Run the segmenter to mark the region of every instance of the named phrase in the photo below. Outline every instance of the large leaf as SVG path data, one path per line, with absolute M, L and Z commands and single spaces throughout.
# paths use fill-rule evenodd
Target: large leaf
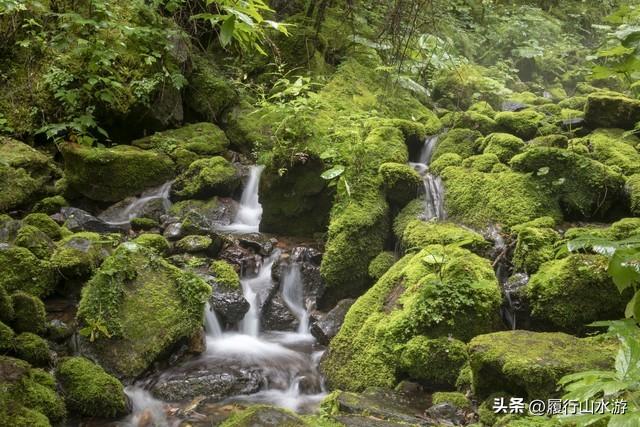
M 618 289 L 621 292 L 630 287 L 635 283 L 640 283 L 640 252 L 635 248 L 630 249 L 617 249 L 610 259 L 608 270 L 609 274 L 612 278 Z
M 344 173 L 345 169 L 345 167 L 341 165 L 337 165 L 332 168 L 326 171 L 324 171 L 321 175 L 322 178 L 326 180 L 331 180 L 338 177 Z
M 226 19 L 225 19 L 221 27 L 219 37 L 222 46 L 224 47 L 228 46 L 233 38 L 235 30 L 235 25 L 236 19 L 235 15 L 231 15 Z

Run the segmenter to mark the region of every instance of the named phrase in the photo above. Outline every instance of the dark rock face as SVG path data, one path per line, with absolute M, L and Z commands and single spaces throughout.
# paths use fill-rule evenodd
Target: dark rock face
M 62 215 L 65 220 L 65 224 L 68 229 L 74 232 L 84 231 L 88 231 L 100 233 L 126 233 L 130 228 L 129 224 L 113 225 L 108 223 L 80 209 L 71 207 L 64 207 L 61 211 Z
M 518 102 L 508 101 L 503 103 L 501 107 L 502 111 L 509 112 L 515 112 L 523 110 L 529 107 L 525 104 Z
M 162 198 L 152 198 L 136 206 L 135 212 L 137 217 L 144 218 L 149 218 L 161 222 L 162 216 L 167 214 L 166 203 Z M 129 197 L 109 207 L 99 214 L 98 218 L 108 222 L 118 222 L 118 217 L 120 213 L 128 207 L 131 203 L 136 201 L 136 197 Z
M 207 396 L 208 400 L 213 401 L 236 395 L 254 393 L 260 390 L 261 376 L 257 370 L 240 367 L 228 361 L 217 361 L 217 363 L 206 366 L 197 366 L 179 371 L 170 372 L 161 376 L 151 388 L 152 394 L 157 398 L 167 401 L 178 401 L 190 399 L 200 396 Z
M 330 341 L 338 332 L 350 307 L 356 301 L 352 299 L 346 299 L 340 301 L 333 309 L 322 318 L 311 325 L 311 333 L 321 345 L 328 345 Z
M 294 331 L 298 328 L 299 321 L 290 310 L 279 293 L 276 293 L 267 300 L 263 306 L 261 314 L 261 328 L 268 331 Z
M 464 412 L 449 402 L 444 402 L 433 406 L 426 411 L 429 417 L 433 418 L 437 425 L 460 425 L 464 423 L 465 419 Z
M 322 252 L 314 248 L 299 246 L 292 249 L 290 254 L 284 254 L 275 262 L 272 272 L 274 280 L 281 282 L 284 275 L 287 271 L 294 263 L 299 265 L 303 289 L 303 293 L 306 306 L 312 308 L 317 307 L 318 303 L 324 292 L 326 285 L 320 274 L 320 266 L 322 259 Z
M 213 310 L 219 315 L 220 319 L 224 324 L 229 326 L 237 324 L 244 316 L 250 308 L 250 304 L 244 297 L 240 291 L 225 292 L 215 290 L 209 300 L 209 302 Z

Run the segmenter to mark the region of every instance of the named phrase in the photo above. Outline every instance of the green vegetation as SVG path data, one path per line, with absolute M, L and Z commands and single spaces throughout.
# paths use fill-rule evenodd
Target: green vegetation
M 220 285 L 222 289 L 227 290 L 240 290 L 240 279 L 236 271 L 231 264 L 221 260 L 218 261 L 214 261 L 209 268 L 209 270 L 216 279 L 216 283 Z

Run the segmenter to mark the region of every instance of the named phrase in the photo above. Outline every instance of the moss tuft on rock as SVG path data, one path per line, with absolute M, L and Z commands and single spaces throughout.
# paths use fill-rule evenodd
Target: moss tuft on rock
M 635 99 L 631 99 L 620 93 L 605 91 L 599 91 L 588 95 L 585 107 L 585 121 L 593 128 L 613 128 L 632 129 L 640 119 L 640 101 Z
M 24 225 L 19 229 L 14 242 L 15 245 L 28 249 L 37 257 L 42 260 L 48 259 L 53 253 L 55 246 L 52 240 L 43 232 L 40 229 L 30 225 Z
M 383 187 L 388 201 L 394 206 L 401 208 L 415 198 L 423 184 L 422 179 L 418 173 L 410 166 L 406 164 L 394 163 L 383 163 L 379 169 L 379 174 L 381 175 Z
M 555 244 L 560 241 L 560 235 L 553 228 L 547 227 L 538 227 L 533 222 L 514 227 L 517 234 L 517 238 L 512 261 L 515 271 L 522 272 L 529 274 L 536 272 L 541 265 L 546 262 L 554 259 L 556 250 Z
M 432 160 L 434 162 L 447 153 L 453 153 L 457 154 L 463 158 L 466 158 L 480 153 L 480 143 L 482 135 L 479 131 L 465 129 L 452 129 L 446 133 L 443 137 L 441 137 L 433 153 Z
M 210 272 L 215 278 L 216 283 L 221 286 L 222 289 L 231 291 L 234 290 L 240 290 L 240 279 L 237 272 L 231 264 L 223 260 L 216 260 L 210 265 L 209 270 Z
M 406 251 L 411 251 L 420 250 L 431 245 L 454 245 L 463 247 L 477 253 L 481 252 L 490 245 L 480 234 L 452 223 L 438 222 L 433 221 L 427 222 L 415 219 L 409 222 L 406 227 L 402 236 L 402 243 Z
M 372 279 L 377 280 L 385 274 L 393 265 L 397 261 L 394 253 L 389 251 L 385 251 L 380 253 L 373 259 L 369 265 L 369 274 Z
M 492 153 L 483 154 L 472 156 L 465 159 L 464 160 L 461 165 L 466 168 L 468 168 L 478 172 L 491 173 L 496 165 L 500 165 L 500 160 L 496 154 Z
M 449 113 L 442 117 L 441 120 L 445 128 L 455 129 L 458 128 L 474 130 L 486 135 L 496 131 L 497 129 L 497 123 L 490 117 L 478 112 L 470 111 L 465 112 L 455 112 Z
M 529 140 L 537 136 L 544 124 L 542 120 L 546 117 L 542 114 L 532 110 L 525 110 L 517 112 L 502 112 L 497 114 L 495 119 L 500 128 L 504 130 L 505 132 L 516 136 L 524 140 Z
M 64 207 L 70 206 L 66 199 L 62 196 L 58 195 L 59 196 L 55 196 L 47 197 L 42 199 L 34 205 L 33 210 L 35 212 L 44 214 L 51 215 L 58 213 Z
M 432 403 L 435 405 L 443 403 L 449 403 L 460 409 L 467 410 L 471 409 L 471 403 L 469 399 L 462 393 L 458 392 L 437 392 L 432 395 Z
M 444 153 L 436 159 L 431 162 L 430 167 L 430 171 L 437 175 L 441 175 L 443 170 L 447 167 L 452 166 L 461 166 L 463 161 L 462 157 L 458 154 L 454 153 Z
M 52 359 L 48 344 L 44 339 L 33 333 L 28 332 L 24 332 L 15 337 L 15 352 L 17 356 L 33 365 L 45 367 L 49 365 L 52 361 Z
M 169 243 L 166 238 L 159 234 L 151 233 L 144 233 L 137 237 L 134 242 L 142 246 L 155 250 L 158 254 L 162 255 L 168 252 L 170 247 Z
M 626 183 L 626 189 L 629 195 L 630 201 L 630 210 L 632 214 L 636 216 L 640 216 L 640 174 L 636 174 L 630 177 L 629 177 Z
M 159 224 L 157 220 L 151 218 L 140 217 L 136 218 L 132 218 L 130 222 L 132 229 L 137 230 L 148 230 L 159 227 Z
M 55 374 L 63 390 L 65 403 L 69 411 L 77 415 L 104 418 L 113 418 L 125 415 L 130 412 L 128 399 L 124 392 L 124 387 L 118 380 L 105 372 L 101 367 L 82 357 L 73 357 L 64 359 L 58 364 Z
M 521 151 L 525 146 L 524 142 L 519 138 L 510 134 L 498 133 L 493 133 L 484 138 L 482 145 L 484 148 L 484 154 L 495 154 L 502 163 L 508 163 L 510 159 Z
M 606 130 L 600 129 L 583 138 L 572 140 L 570 144 L 571 150 L 589 157 L 613 168 L 618 168 L 625 175 L 629 176 L 640 172 L 640 154 L 634 145 L 637 144 L 637 140 L 625 140 L 622 131 L 618 130 Z
M 47 236 L 53 240 L 59 239 L 61 235 L 61 229 L 59 225 L 48 215 L 43 213 L 33 213 L 26 216 L 23 220 L 23 224 L 33 226 L 44 232 Z
M 4 323 L 0 321 L 0 353 L 5 354 L 14 350 L 15 346 L 14 337 L 15 339 L 15 334 L 13 330 L 8 326 Z
M 205 199 L 215 195 L 222 196 L 231 196 L 240 185 L 239 175 L 235 168 L 232 164 L 222 157 L 217 156 L 209 158 L 197 160 L 190 165 L 185 172 L 178 176 L 171 188 L 172 197 L 179 199 Z
M 96 233 L 90 232 L 80 232 L 69 235 L 59 242 L 55 251 L 51 258 L 51 263 L 56 270 L 65 278 L 85 278 L 90 276 L 99 266 L 112 250 L 117 241 L 106 236 L 102 236 Z
M 42 297 L 49 295 L 53 290 L 57 282 L 57 277 L 49 262 L 45 260 L 40 260 L 29 250 L 25 248 L 14 246 L 0 246 L 0 269 L 3 273 L 0 277 L 0 286 L 2 286 L 9 292 L 21 290 L 37 296 Z
M 467 364 L 468 360 L 466 345 L 458 340 L 447 338 L 430 339 L 423 336 L 418 336 L 411 339 L 404 348 L 400 356 L 400 368 L 411 380 L 416 381 L 432 389 L 453 389 L 462 368 Z

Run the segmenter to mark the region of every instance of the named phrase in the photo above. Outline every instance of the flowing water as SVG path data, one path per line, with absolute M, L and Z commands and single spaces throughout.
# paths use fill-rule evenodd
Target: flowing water
M 424 184 L 425 202 L 424 211 L 422 215 L 422 219 L 427 220 L 435 219 L 440 220 L 446 219 L 446 212 L 444 206 L 444 185 L 441 178 L 430 173 L 429 168 L 433 153 L 439 140 L 439 135 L 434 135 L 426 138 L 419 156 L 418 162 L 410 162 L 410 165 L 421 175 Z
M 196 369 L 219 369 L 221 365 L 259 373 L 259 391 L 229 397 L 216 402 L 222 405 L 233 403 L 260 403 L 276 405 L 298 412 L 313 411 L 326 395 L 322 377 L 318 368 L 323 351 L 309 332 L 309 313 L 305 304 L 299 254 L 291 253 L 289 265 L 282 273 L 280 291 L 284 302 L 300 322 L 297 332 L 275 331 L 261 331 L 261 307 L 273 286 L 272 269 L 282 252 L 276 249 L 271 255 L 262 259 L 258 272 L 249 272 L 241 278 L 243 294 L 251 306 L 235 331 L 223 331 L 216 314 L 207 302 L 205 306 L 204 318 L 206 337 L 206 351 L 194 360 L 164 372 L 152 380 L 127 388 L 126 392 L 132 401 L 134 413 L 117 425 L 128 426 L 151 425 L 161 427 L 172 427 L 180 423 L 180 418 L 166 414 L 173 412 L 166 404 L 155 398 L 145 389 L 145 384 L 160 383 L 172 373 Z M 234 233 L 256 232 L 259 226 L 262 209 L 258 201 L 259 180 L 262 167 L 256 166 L 251 169 L 250 176 L 242 196 L 241 204 L 234 223 L 223 229 Z
M 172 180 L 158 187 L 150 189 L 144 192 L 138 197 L 132 198 L 132 200 L 125 204 L 117 204 L 111 207 L 101 214 L 99 218 L 112 225 L 121 225 L 130 223 L 131 220 L 138 217 L 153 203 L 157 201 L 158 206 L 165 214 L 171 206 L 169 196 Z

